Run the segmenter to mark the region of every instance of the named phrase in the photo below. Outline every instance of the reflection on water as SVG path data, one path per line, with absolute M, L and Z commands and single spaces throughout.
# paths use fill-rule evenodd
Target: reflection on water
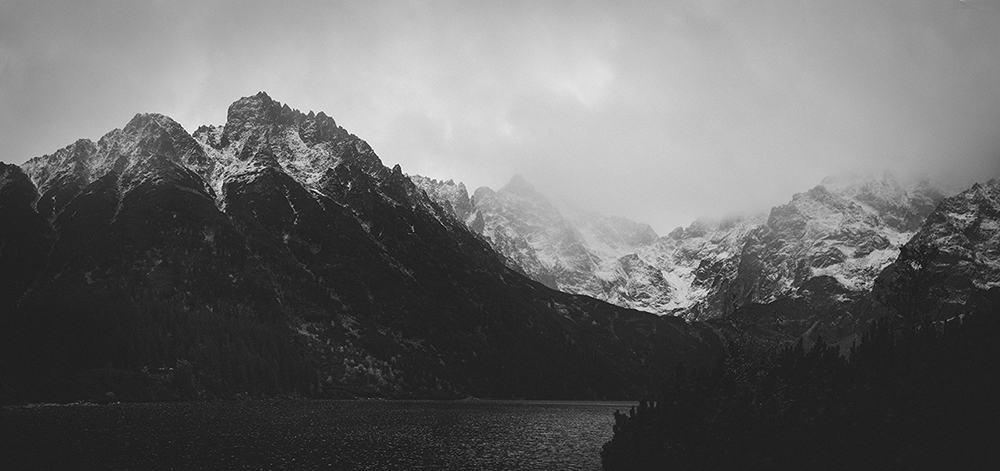
M 7 445 L 0 445 L 0 469 L 90 468 L 113 469 L 333 469 L 356 470 L 408 469 L 505 470 L 600 470 L 599 447 L 611 438 L 614 410 L 626 410 L 631 403 L 507 401 L 264 401 L 238 402 L 13 408 L 0 411 L 0 430 Z

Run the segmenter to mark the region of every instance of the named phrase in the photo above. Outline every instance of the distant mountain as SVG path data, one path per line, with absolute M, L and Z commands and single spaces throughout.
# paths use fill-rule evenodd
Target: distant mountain
M 676 314 L 693 320 L 726 317 L 740 307 L 792 300 L 828 306 L 852 300 L 869 292 L 877 275 L 894 259 L 900 249 L 944 195 L 926 183 L 905 189 L 889 175 L 877 176 L 830 178 L 807 192 L 795 195 L 790 203 L 772 209 L 771 214 L 726 219 L 722 221 L 699 220 L 662 238 L 647 225 L 586 212 L 564 205 L 552 204 L 519 175 L 498 191 L 480 187 L 471 198 L 461 184 L 413 176 L 415 184 L 446 208 L 462 207 L 452 214 L 486 239 L 516 269 L 542 283 L 567 292 L 592 296 L 616 304 L 659 314 Z
M 446 209 L 426 196 L 398 167 L 386 168 L 368 145 L 321 112 L 304 114 L 261 93 L 231 104 L 225 126 L 202 126 L 192 135 L 165 115 L 141 114 L 96 142 L 85 139 L 19 167 L 4 165 L 0 174 L 0 398 L 57 400 L 111 396 L 138 399 L 293 393 L 324 396 L 379 395 L 599 398 L 634 397 L 653 387 L 657 372 L 679 361 L 696 364 L 710 361 L 721 346 L 711 329 L 551 290 L 511 270 L 488 244 L 455 218 L 469 208 L 457 202 Z

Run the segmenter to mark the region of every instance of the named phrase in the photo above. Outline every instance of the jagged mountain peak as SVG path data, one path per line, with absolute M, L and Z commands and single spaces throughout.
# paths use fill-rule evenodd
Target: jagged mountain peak
M 97 150 L 97 144 L 90 139 L 82 138 L 69 145 L 51 154 L 32 158 L 21 166 L 39 188 L 45 186 L 55 173 L 67 169 L 72 169 L 74 173 L 89 181 L 89 170 L 88 165 L 90 158 Z
M 249 175 L 267 168 L 280 168 L 302 184 L 315 185 L 332 169 L 347 161 L 364 173 L 382 178 L 390 174 L 368 144 L 337 125 L 334 119 L 322 112 L 305 114 L 273 99 L 264 92 L 237 100 L 229 107 L 227 122 L 222 126 L 200 126 L 193 135 L 168 116 L 156 113 L 138 113 L 123 127 L 107 133 L 96 142 L 84 138 L 52 154 L 31 159 L 22 166 L 43 196 L 41 203 L 43 210 L 50 216 L 66 201 L 72 198 L 76 191 L 109 174 L 114 173 L 119 195 L 149 179 L 186 180 L 190 186 L 200 178 L 205 184 L 196 186 L 215 196 L 221 208 L 225 181 L 241 175 Z M 49 192 L 59 186 L 62 197 Z
M 272 99 L 269 95 L 262 91 L 255 95 L 241 98 L 230 105 L 227 112 L 226 135 L 229 139 L 236 138 L 241 128 L 264 124 L 266 125 L 288 123 L 293 122 L 296 111 L 285 105 Z
M 126 125 L 123 129 L 140 128 L 152 124 L 164 127 L 177 128 L 183 129 L 182 126 L 171 118 L 165 115 L 158 113 L 136 113 L 133 117 Z
M 971 232 L 982 230 L 985 223 L 987 230 L 997 225 L 989 220 L 1000 220 L 1000 179 L 994 178 L 984 183 L 976 183 L 967 190 L 943 201 L 927 219 L 927 226 L 940 225 L 948 230 L 958 231 L 962 237 L 969 238 Z M 918 240 L 930 238 L 928 228 L 924 227 L 914 239 Z
M 203 149 L 179 123 L 164 115 L 156 113 L 141 113 L 135 115 L 123 128 L 113 130 L 100 138 L 96 143 L 88 139 L 81 139 L 66 147 L 51 154 L 32 158 L 21 166 L 40 192 L 39 210 L 50 216 L 86 186 L 104 177 L 112 175 L 120 197 L 131 188 L 151 178 L 193 180 L 189 169 L 200 170 L 211 164 Z
M 789 203 L 772 208 L 766 224 L 773 229 L 783 231 L 789 231 L 788 236 L 803 238 L 808 234 L 829 233 L 844 225 L 862 222 L 873 225 L 878 223 L 876 215 L 866 213 L 864 209 L 854 201 L 831 191 L 823 185 L 819 185 L 805 192 L 795 194 Z
M 206 164 L 206 158 L 200 147 L 190 134 L 178 123 L 165 115 L 154 113 L 138 114 L 120 131 L 118 142 L 121 154 L 132 154 L 138 157 L 150 157 L 177 158 L 177 163 L 186 164 Z
M 975 183 L 972 188 L 977 191 L 984 192 L 992 194 L 1000 190 L 1000 178 L 993 178 L 982 184 L 978 183 Z
M 942 200 L 949 195 L 944 190 L 925 179 L 907 185 L 890 172 L 886 171 L 881 173 L 851 174 L 825 178 L 821 185 L 833 193 L 860 205 L 869 213 L 878 215 L 887 225 L 900 232 L 914 232 L 922 222 L 924 217 Z
M 241 140 L 252 129 L 274 127 L 276 132 L 282 127 L 293 127 L 298 133 L 301 140 L 307 144 L 313 144 L 347 137 L 348 133 L 337 125 L 336 121 L 321 111 L 317 113 L 311 111 L 307 114 L 275 100 L 262 91 L 255 95 L 241 98 L 229 106 L 227 114 L 227 121 L 219 141 L 220 147 L 226 147 L 229 143 Z
M 279 169 L 305 186 L 314 188 L 338 174 L 347 179 L 355 171 L 367 174 L 381 181 L 393 174 L 382 162 L 366 142 L 337 125 L 335 120 L 322 111 L 305 114 L 273 99 L 262 91 L 255 95 L 239 99 L 229 107 L 227 122 L 221 126 L 201 126 L 194 132 L 194 137 L 210 157 L 212 163 L 199 171 L 218 195 L 220 206 L 225 204 L 222 200 L 224 183 L 234 178 L 244 179 L 268 169 Z M 338 168 L 346 164 L 352 167 L 350 171 Z
M 233 121 L 237 118 L 251 118 L 263 120 L 280 118 L 283 108 L 286 108 L 291 111 L 287 106 L 273 99 L 265 91 L 261 91 L 254 95 L 239 98 L 228 107 L 227 114 L 227 121 Z

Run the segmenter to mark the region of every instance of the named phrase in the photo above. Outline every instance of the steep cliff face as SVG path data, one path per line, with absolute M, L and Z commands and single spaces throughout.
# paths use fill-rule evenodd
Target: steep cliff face
M 742 258 L 745 246 L 752 233 L 767 221 L 763 214 L 744 217 L 735 217 L 720 221 L 698 220 L 685 229 L 678 228 L 667 237 L 661 245 L 668 256 L 665 265 L 682 294 L 678 299 L 678 314 L 692 319 L 721 317 L 737 303 L 729 293 L 740 272 Z
M 299 392 L 318 394 L 420 395 L 522 397 L 629 397 L 649 388 L 656 369 L 681 360 L 694 363 L 710 360 L 719 345 L 709 329 L 552 291 L 510 270 L 485 241 L 456 219 L 463 205 L 442 206 L 426 196 L 398 167 L 386 168 L 366 142 L 342 129 L 325 113 L 300 113 L 262 93 L 233 103 L 224 126 L 203 126 L 191 135 L 165 115 L 140 115 L 95 143 L 84 139 L 52 154 L 30 160 L 20 168 L 5 166 L 0 181 L 0 244 L 24 250 L 0 252 L 0 276 L 21 282 L 3 285 L 2 373 L 36 394 L 54 381 L 99 368 L 152 371 L 184 361 L 200 386 L 212 394 Z

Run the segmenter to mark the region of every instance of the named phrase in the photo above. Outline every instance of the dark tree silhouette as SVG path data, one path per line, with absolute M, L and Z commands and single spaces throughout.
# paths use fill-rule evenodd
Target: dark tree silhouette
M 1000 306 L 1000 290 L 995 289 L 970 304 L 977 309 L 947 321 L 932 322 L 930 318 L 910 316 L 886 317 L 876 322 L 846 356 L 821 340 L 808 350 L 801 341 L 772 354 L 762 353 L 748 358 L 746 350 L 733 345 L 728 356 L 709 372 L 679 368 L 654 398 L 625 414 L 616 414 L 613 439 L 602 448 L 602 461 L 606 470 L 681 469 L 942 469 L 946 468 L 993 469 L 1000 461 L 996 447 L 1000 414 L 996 376 L 1000 366 L 1000 314 L 994 306 Z

